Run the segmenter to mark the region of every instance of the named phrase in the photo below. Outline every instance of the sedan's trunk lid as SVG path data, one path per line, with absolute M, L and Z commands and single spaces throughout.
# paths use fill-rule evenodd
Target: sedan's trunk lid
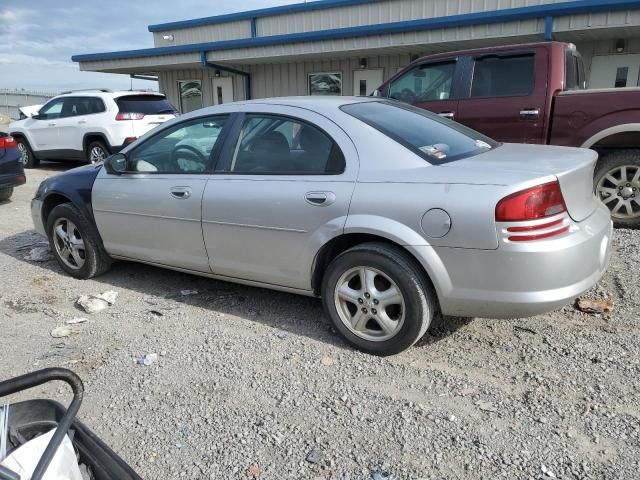
M 588 217 L 595 209 L 598 201 L 594 194 L 593 183 L 594 169 L 598 156 L 595 151 L 577 148 L 513 144 L 504 144 L 499 147 L 482 154 L 444 164 L 443 166 L 455 168 L 470 169 L 485 168 L 497 172 L 501 171 L 510 172 L 530 173 L 538 175 L 553 175 L 558 179 L 569 214 L 575 221 L 581 221 Z

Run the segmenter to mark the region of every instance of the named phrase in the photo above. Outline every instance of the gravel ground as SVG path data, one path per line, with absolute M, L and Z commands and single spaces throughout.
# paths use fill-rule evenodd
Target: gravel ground
M 439 322 L 415 348 L 386 360 L 353 351 L 330 327 L 317 300 L 214 281 L 132 263 L 117 263 L 109 273 L 91 281 L 77 281 L 65 275 L 54 261 L 36 262 L 25 260 L 29 245 L 42 240 L 32 229 L 28 203 L 41 179 L 62 170 L 54 164 L 28 172 L 29 184 L 16 190 L 13 200 L 0 206 L 0 313 L 3 342 L 0 365 L 0 379 L 45 367 L 62 366 L 75 370 L 84 379 L 87 393 L 79 416 L 144 478 L 237 479 L 390 479 L 585 478 L 636 479 L 640 468 L 640 345 L 638 319 L 640 300 L 640 231 L 617 230 L 611 268 L 591 297 L 613 299 L 614 309 L 610 315 L 588 315 L 569 306 L 549 314 L 520 320 L 448 319 Z M 110 291 L 119 293 L 115 304 L 103 312 L 87 316 L 73 305 L 80 295 Z M 80 334 L 66 338 L 51 338 L 50 331 L 75 317 L 87 317 L 88 322 L 74 326 Z M 58 385 L 33 390 L 30 396 L 69 400 L 65 387 Z M 155 352 L 159 358 L 149 366 L 137 364 L 139 357 Z M 198 290 L 197 294 L 182 296 L 180 290 Z

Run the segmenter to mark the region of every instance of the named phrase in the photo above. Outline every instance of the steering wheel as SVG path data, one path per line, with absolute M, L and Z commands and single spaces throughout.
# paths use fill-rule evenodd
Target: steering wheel
M 193 157 L 193 161 L 200 163 L 205 167 L 207 163 L 207 159 L 199 150 L 194 147 L 190 145 L 177 145 L 171 153 L 171 160 L 172 166 L 178 170 L 183 170 L 178 162 L 179 158 L 185 158 L 189 160 L 189 156 Z M 185 152 L 188 155 L 184 155 Z
M 405 88 L 400 92 L 399 99 L 402 101 L 406 103 L 413 104 L 417 99 L 415 93 L 411 90 L 407 88 Z

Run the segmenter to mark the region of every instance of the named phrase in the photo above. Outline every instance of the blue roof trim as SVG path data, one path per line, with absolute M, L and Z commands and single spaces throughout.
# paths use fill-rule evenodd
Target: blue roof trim
M 189 28 L 191 27 L 223 23 L 242 20 L 249 20 L 252 18 L 257 18 L 306 11 L 312 11 L 336 7 L 340 7 L 370 3 L 378 2 L 382 0 L 316 0 L 309 3 L 299 3 L 253 10 L 227 14 L 180 21 L 158 24 L 148 25 L 148 31 L 154 32 Z
M 240 48 L 286 44 L 302 42 L 317 41 L 409 32 L 426 30 L 541 18 L 584 13 L 640 8 L 640 0 L 612 0 L 608 3 L 604 3 L 600 0 L 582 0 L 574 1 L 467 14 L 353 27 L 250 38 L 184 45 L 92 54 L 74 55 L 71 61 L 98 61 L 135 58 L 173 54 L 192 53 Z

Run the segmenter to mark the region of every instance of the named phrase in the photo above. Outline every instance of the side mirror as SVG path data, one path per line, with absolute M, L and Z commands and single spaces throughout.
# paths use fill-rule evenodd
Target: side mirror
M 40 120 L 44 119 L 44 116 L 38 113 L 34 113 L 36 114 L 31 115 L 31 118 L 36 120 Z
M 108 174 L 116 175 L 120 175 L 127 171 L 127 160 L 126 155 L 119 153 L 111 156 L 104 160 L 104 167 Z

